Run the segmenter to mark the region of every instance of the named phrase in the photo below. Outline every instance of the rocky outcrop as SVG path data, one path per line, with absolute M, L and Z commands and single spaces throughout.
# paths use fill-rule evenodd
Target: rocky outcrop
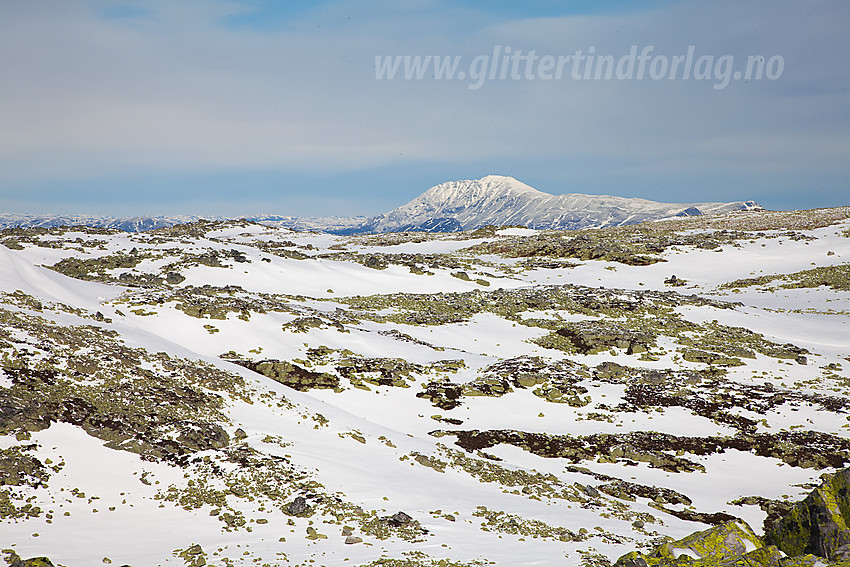
M 742 566 L 755 567 L 780 566 L 784 555 L 773 546 L 767 547 L 744 521 L 730 521 L 703 531 L 697 532 L 679 540 L 665 542 L 646 555 L 639 552 L 632 552 L 621 557 L 615 562 L 615 567 L 675 567 L 687 565 L 711 567 Z
M 146 384 L 135 383 L 119 385 L 107 396 L 92 390 L 72 386 L 65 376 L 54 370 L 37 370 L 26 368 L 2 367 L 0 371 L 11 378 L 13 385 L 8 388 L 0 388 L 0 434 L 21 433 L 46 429 L 53 423 L 58 422 L 79 426 L 90 435 L 104 441 L 107 447 L 133 452 L 155 459 L 173 459 L 200 451 L 228 446 L 230 437 L 220 424 L 201 418 L 201 414 L 212 412 L 221 404 L 221 397 L 183 385 L 177 386 L 167 381 L 160 385 L 155 383 L 158 377 L 151 377 Z M 179 419 L 169 410 L 182 410 L 189 419 Z
M 811 554 L 831 560 L 850 560 L 850 468 L 844 470 L 828 478 L 802 501 L 794 505 L 788 513 L 773 523 L 767 531 L 765 539 L 789 555 Z
M 228 360 L 255 372 L 262 374 L 284 385 L 300 391 L 306 391 L 313 388 L 337 388 L 339 384 L 339 378 L 329 373 L 311 371 L 289 362 L 276 360 L 266 360 L 258 362 L 233 358 L 225 358 Z
M 572 324 L 557 330 L 557 334 L 567 339 L 580 354 L 595 354 L 614 347 L 626 349 L 628 354 L 646 352 L 650 345 L 654 344 L 655 338 L 647 333 L 631 330 L 615 324 L 592 322 L 583 322 Z
M 694 533 L 679 540 L 668 540 L 647 554 L 635 551 L 620 557 L 614 567 L 678 567 L 686 565 L 697 567 L 807 567 L 833 565 L 837 567 L 850 565 L 850 469 L 845 469 L 834 475 L 828 476 L 820 486 L 769 526 L 764 538 L 759 538 L 747 524 L 741 520 L 729 521 L 706 530 Z
M 703 471 L 704 467 L 699 461 L 688 457 L 716 454 L 731 449 L 779 459 L 792 466 L 818 469 L 845 466 L 850 459 L 850 440 L 816 431 L 782 432 L 775 434 L 740 434 L 733 436 L 711 436 L 701 437 L 679 436 L 649 431 L 614 434 L 605 433 L 577 436 L 501 429 L 497 430 L 435 431 L 430 434 L 439 437 L 449 435 L 458 437 L 455 444 L 470 452 L 503 444 L 516 446 L 542 457 L 566 459 L 574 463 L 589 461 L 632 464 L 644 461 L 648 466 L 671 472 L 686 472 Z

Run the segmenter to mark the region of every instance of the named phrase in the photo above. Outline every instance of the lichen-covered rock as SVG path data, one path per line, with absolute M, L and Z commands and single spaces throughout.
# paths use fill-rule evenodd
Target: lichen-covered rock
M 187 279 L 183 275 L 177 272 L 170 271 L 166 273 L 165 281 L 169 284 L 174 285 L 181 283 Z
M 0 450 L 0 486 L 9 485 L 14 486 L 27 485 L 35 487 L 42 486 L 49 476 L 44 464 L 35 457 L 24 453 L 24 451 L 35 449 L 35 444 L 28 447 L 15 446 Z
M 260 374 L 264 375 L 282 384 L 303 392 L 312 388 L 337 388 L 339 384 L 339 378 L 331 374 L 311 371 L 289 362 L 276 360 L 266 360 L 258 362 L 240 359 L 227 359 L 233 362 Z
M 419 398 L 425 398 L 432 402 L 435 406 L 445 410 L 450 410 L 462 404 L 461 399 L 463 395 L 463 386 L 446 380 L 444 381 L 432 381 L 426 384 L 424 390 L 415 395 Z
M 54 567 L 54 565 L 48 557 L 35 557 L 27 559 L 22 559 L 16 552 L 9 550 L 3 550 L 8 553 L 5 559 L 9 567 Z
M 827 477 L 821 485 L 770 525 L 763 540 L 756 536 L 750 527 L 741 520 L 730 521 L 675 541 L 667 541 L 648 554 L 635 551 L 621 556 L 614 567 L 677 567 L 686 565 L 696 567 L 727 567 L 737 566 L 760 567 L 812 567 L 816 565 L 842 567 L 850 564 L 850 469 L 846 469 Z
M 647 333 L 630 330 L 618 325 L 608 323 L 604 324 L 595 322 L 580 322 L 571 324 L 556 331 L 558 335 L 568 340 L 580 354 L 594 354 L 613 347 L 626 349 L 628 354 L 646 352 L 650 344 L 654 344 L 654 337 Z
M 788 513 L 776 521 L 767 531 L 765 539 L 789 555 L 794 556 L 808 553 L 832 560 L 850 560 L 850 490 L 850 468 L 844 470 L 828 478 L 802 501 L 793 506 Z
M 697 567 L 727 567 L 737 566 L 760 567 L 780 567 L 784 555 L 773 546 L 766 547 L 762 541 L 744 521 L 730 521 L 715 527 L 689 535 L 679 540 L 665 542 L 646 555 L 639 552 L 632 552 L 621 557 L 615 562 L 615 567 L 676 567 L 687 565 Z

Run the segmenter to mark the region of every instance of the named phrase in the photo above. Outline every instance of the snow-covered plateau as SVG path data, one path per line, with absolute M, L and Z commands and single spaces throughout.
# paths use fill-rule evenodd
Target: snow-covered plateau
M 5 229 L 0 236 L 0 542 L 22 558 L 45 556 L 56 566 L 265 565 L 441 566 L 608 565 L 627 552 L 652 549 L 662 537 L 679 538 L 733 520 L 743 520 L 759 535 L 771 514 L 804 497 L 828 474 L 850 465 L 850 207 L 792 212 L 740 211 L 578 231 L 488 227 L 451 233 L 401 232 L 345 236 L 305 232 L 240 220 L 195 222 L 140 232 L 81 227 Z M 421 218 L 453 216 L 426 210 Z

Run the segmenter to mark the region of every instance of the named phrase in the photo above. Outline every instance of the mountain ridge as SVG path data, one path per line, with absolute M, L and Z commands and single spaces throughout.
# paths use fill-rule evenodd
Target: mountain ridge
M 663 203 L 644 199 L 574 193 L 555 195 L 539 191 L 509 176 L 489 175 L 480 179 L 448 182 L 434 186 L 409 202 L 387 213 L 370 218 L 363 227 L 369 232 L 392 232 L 399 227 L 420 224 L 432 218 L 455 218 L 465 231 L 487 225 L 521 225 L 537 229 L 568 229 L 601 228 L 614 225 L 631 224 L 675 216 L 693 216 L 699 214 L 715 214 L 740 210 L 756 210 L 762 207 L 753 201 L 686 203 Z
M 489 225 L 519 225 L 535 229 L 553 229 L 572 230 L 626 225 L 678 216 L 691 216 L 763 209 L 753 201 L 685 203 L 665 203 L 639 198 L 571 193 L 556 195 L 540 191 L 512 177 L 500 175 L 488 175 L 480 179 L 450 181 L 433 186 L 412 200 L 390 211 L 370 217 L 295 217 L 268 213 L 235 217 L 183 215 L 126 217 L 79 215 L 0 214 L 0 228 L 20 227 L 24 228 L 86 225 L 132 232 L 138 232 L 201 220 L 229 220 L 238 218 L 280 228 L 341 234 L 396 232 L 452 232 L 474 229 Z

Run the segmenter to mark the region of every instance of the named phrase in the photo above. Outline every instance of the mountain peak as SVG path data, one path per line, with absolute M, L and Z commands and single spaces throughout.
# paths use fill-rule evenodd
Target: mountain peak
M 445 222 L 454 218 L 464 231 L 487 225 L 521 225 L 539 229 L 579 229 L 630 224 L 681 215 L 708 214 L 750 209 L 747 202 L 723 203 L 666 203 L 612 196 L 586 195 L 576 193 L 557 195 L 542 192 L 510 176 L 491 174 L 476 180 L 449 181 L 432 187 L 409 202 L 387 213 L 373 217 L 361 228 L 369 232 L 385 232 L 406 229 L 439 219 Z
M 444 214 L 439 216 L 447 217 L 466 208 L 472 207 L 483 202 L 490 202 L 496 200 L 514 200 L 523 197 L 544 197 L 549 195 L 541 192 L 519 181 L 512 177 L 499 175 L 488 175 L 480 179 L 472 180 L 451 181 L 439 184 L 429 189 L 419 196 L 396 210 L 404 213 L 413 215 L 428 214 L 433 211 L 442 210 Z

